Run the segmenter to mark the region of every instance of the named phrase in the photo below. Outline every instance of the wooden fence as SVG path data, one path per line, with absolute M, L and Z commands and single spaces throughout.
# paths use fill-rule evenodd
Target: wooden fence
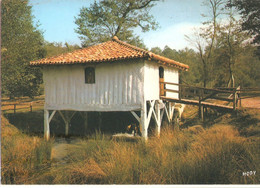
M 183 102 L 187 104 L 192 104 L 201 106 L 201 105 L 213 107 L 218 107 L 230 109 L 230 108 L 234 110 L 239 106 L 241 106 L 241 99 L 249 97 L 259 96 L 260 94 L 260 88 L 240 88 L 240 86 L 237 88 L 218 88 L 214 89 L 194 86 L 189 85 L 172 83 L 168 82 L 160 82 L 160 92 L 161 98 L 167 98 L 166 95 L 167 92 L 178 93 L 179 97 L 177 102 Z M 167 89 L 167 85 L 172 85 L 177 86 L 177 89 Z M 218 105 L 212 103 L 216 102 L 217 101 Z M 219 104 L 223 104 L 224 105 L 219 105 Z M 207 103 L 205 102 L 207 99 Z M 232 106 L 229 105 L 231 104 Z
M 9 111 L 10 113 L 10 111 L 14 113 L 15 114 L 18 110 L 21 111 L 26 111 L 33 112 L 34 109 L 39 109 L 43 108 L 44 104 L 44 100 L 36 100 L 38 101 L 24 102 L 17 101 L 13 102 L 11 102 L 5 101 L 7 102 L 2 102 L 1 106 L 1 110 L 5 112 Z

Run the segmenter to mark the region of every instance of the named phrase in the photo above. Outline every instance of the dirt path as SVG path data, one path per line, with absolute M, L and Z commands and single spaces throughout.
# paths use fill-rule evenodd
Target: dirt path
M 77 143 L 80 142 L 79 139 L 73 138 L 74 139 L 57 138 L 56 138 L 53 145 L 51 153 L 51 157 L 52 161 L 61 164 L 65 164 L 66 162 L 66 157 L 68 156 L 69 152 L 72 147 L 77 147 Z
M 242 107 L 249 108 L 259 108 L 260 110 L 260 97 L 253 97 L 255 98 L 250 98 L 242 99 Z

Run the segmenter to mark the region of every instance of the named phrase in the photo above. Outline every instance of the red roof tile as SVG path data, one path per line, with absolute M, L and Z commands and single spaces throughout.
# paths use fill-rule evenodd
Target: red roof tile
M 178 68 L 186 71 L 189 67 L 188 65 L 180 63 L 171 59 L 161 56 L 134 46 L 119 40 L 116 36 L 111 41 L 109 41 L 96 45 L 87 48 L 76 50 L 70 53 L 63 54 L 53 57 L 43 59 L 30 62 L 30 65 L 47 65 L 70 64 L 82 64 L 91 63 L 108 62 L 120 60 L 132 59 L 141 58 L 146 58 L 152 60 L 157 60 L 158 63 L 164 64 Z

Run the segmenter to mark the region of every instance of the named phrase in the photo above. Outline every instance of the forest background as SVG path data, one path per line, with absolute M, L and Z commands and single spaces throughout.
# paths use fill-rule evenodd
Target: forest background
M 140 1 L 126 0 L 120 0 L 112 1 L 104 0 L 92 3 L 89 7 L 82 7 L 77 17 L 74 18 L 77 26 L 75 31 L 79 36 L 81 41 L 81 45 L 69 44 L 68 42 L 62 43 L 46 41 L 43 36 L 43 32 L 39 28 L 40 23 L 35 24 L 32 12 L 32 7 L 28 1 L 24 0 L 3 0 L 1 6 L 2 25 L 1 36 L 1 66 L 2 95 L 10 98 L 28 96 L 32 98 L 38 95 L 43 94 L 42 75 L 40 68 L 29 66 L 29 62 L 34 60 L 61 54 L 109 40 L 116 35 L 119 39 L 161 55 L 189 65 L 190 70 L 181 74 L 181 83 L 187 83 L 193 85 L 207 87 L 259 87 L 260 79 L 260 59 L 259 47 L 260 41 L 259 31 L 260 19 L 260 2 L 256 0 L 247 1 L 245 0 L 205 0 L 203 4 L 209 10 L 207 15 L 202 15 L 204 21 L 201 27 L 195 30 L 192 35 L 186 36 L 186 40 L 190 42 L 190 46 L 180 50 L 173 49 L 168 46 L 162 48 L 155 46 L 148 50 L 142 39 L 133 30 L 138 27 L 143 32 L 157 29 L 160 25 L 150 13 L 151 8 L 157 5 L 159 0 L 144 0 Z

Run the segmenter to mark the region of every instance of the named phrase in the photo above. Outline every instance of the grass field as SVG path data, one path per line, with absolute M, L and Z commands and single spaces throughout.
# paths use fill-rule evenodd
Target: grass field
M 55 142 L 53 137 L 50 142 L 44 141 L 42 137 L 42 121 L 42 112 L 28 112 L 12 115 L 7 113 L 2 116 L 2 175 L 1 180 L 3 184 L 260 184 L 259 172 L 260 166 L 260 118 L 259 109 L 243 109 L 236 113 L 226 114 L 209 112 L 208 119 L 202 124 L 196 115 L 196 109 L 192 107 L 186 107 L 184 116 L 180 131 L 174 130 L 172 126 L 163 126 L 160 138 L 151 136 L 147 143 L 141 141 L 131 142 L 124 140 L 113 140 L 109 133 L 99 131 L 84 137 L 79 138 L 73 143 L 66 145 L 67 152 L 62 161 L 56 161 L 52 155 Z M 257 173 L 246 176 L 246 172 L 251 171 Z

